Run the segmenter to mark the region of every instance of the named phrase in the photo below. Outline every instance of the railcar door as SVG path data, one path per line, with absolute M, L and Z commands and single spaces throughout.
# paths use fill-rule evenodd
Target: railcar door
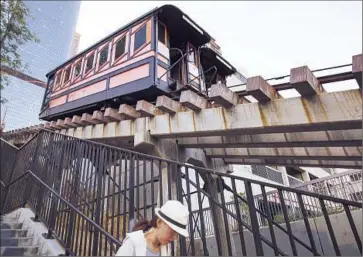
M 187 45 L 187 53 L 188 51 L 187 60 L 187 78 L 188 84 L 198 91 L 200 91 L 201 81 L 199 67 L 199 58 L 197 50 L 198 49 L 188 42 Z

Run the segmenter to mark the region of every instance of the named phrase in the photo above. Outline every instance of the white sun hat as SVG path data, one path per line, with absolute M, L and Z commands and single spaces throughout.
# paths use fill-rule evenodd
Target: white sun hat
M 187 228 L 187 224 L 189 216 L 189 212 L 187 208 L 180 202 L 175 200 L 169 200 L 160 208 L 155 208 L 155 214 L 168 225 L 172 229 L 179 234 L 185 237 L 189 237 L 189 234 Z

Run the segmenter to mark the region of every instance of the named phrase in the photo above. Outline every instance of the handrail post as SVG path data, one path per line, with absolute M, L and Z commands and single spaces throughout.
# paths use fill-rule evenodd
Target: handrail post
M 48 231 L 49 232 L 41 234 L 47 239 L 54 239 L 53 234 L 54 228 L 55 230 L 55 226 L 57 215 L 57 211 L 59 198 L 53 197 L 53 193 L 52 192 L 52 197 L 50 213 L 50 219 L 48 227 Z M 54 191 L 59 192 L 60 187 L 61 183 L 62 173 L 62 165 L 64 157 L 65 149 L 65 148 L 62 144 L 65 140 L 64 139 L 61 143 L 62 151 L 60 157 L 58 164 L 59 170 L 55 173 L 57 174 L 56 178 L 54 182 Z
M 101 211 L 103 211 L 101 208 L 101 200 L 103 192 L 102 193 L 103 175 L 104 155 L 104 151 L 103 147 L 101 148 L 100 148 L 98 152 L 100 154 L 98 155 L 99 161 L 97 167 L 96 166 L 97 178 L 96 200 L 95 217 L 95 223 L 102 226 L 102 222 L 100 221 Z M 98 256 L 99 236 L 98 232 L 99 233 L 96 229 L 94 232 L 93 245 L 92 252 L 92 256 Z
M 32 220 L 35 222 L 40 222 L 39 217 L 39 215 L 41 211 L 42 205 L 42 201 L 44 198 L 45 189 L 43 188 L 39 189 L 38 188 L 38 193 L 37 200 L 35 208 L 36 208 L 35 215 L 34 219 L 33 217 Z M 41 179 L 43 181 L 45 181 L 48 174 L 48 172 L 47 168 L 50 160 L 49 155 L 44 165 L 44 169 L 42 170 Z M 49 135 L 49 144 L 47 148 L 48 148 L 49 152 L 47 150 L 47 154 L 50 154 L 51 151 L 53 146 L 54 140 L 54 136 L 56 135 Z M 38 151 L 35 156 L 35 158 L 38 158 L 39 156 L 39 151 Z
M 130 154 L 130 158 L 129 181 L 129 222 L 129 232 L 132 232 L 134 224 L 134 213 L 135 209 L 134 196 L 135 176 L 135 162 L 134 155 L 132 154 Z
M 83 155 L 82 153 L 84 149 L 84 143 L 80 141 L 78 141 L 77 149 L 75 159 L 76 157 L 76 162 L 74 170 L 74 178 L 72 186 L 71 203 L 73 206 L 77 205 L 77 192 L 79 187 L 80 181 L 80 176 L 81 176 L 80 172 L 82 169 L 82 163 Z M 71 210 L 70 214 L 70 218 L 68 226 L 68 234 L 66 240 L 66 248 L 71 249 L 71 246 L 73 241 L 75 229 L 74 227 L 75 219 L 75 212 Z
M 24 204 L 28 202 L 30 196 L 34 185 L 30 183 L 29 182 L 30 177 L 28 176 L 27 176 L 24 190 L 23 199 Z M 37 136 L 37 141 L 34 153 L 32 162 L 30 166 L 30 170 L 34 170 L 35 163 L 37 159 L 38 154 L 43 135 L 44 134 L 40 133 Z
M 7 183 L 9 184 L 12 180 L 13 172 L 14 174 L 15 165 L 16 163 L 19 150 L 20 149 L 17 149 L 15 155 L 14 160 L 12 165 L 12 169 Z M 8 195 L 10 188 L 6 188 L 4 183 L 4 188 L 5 192 L 3 206 L 1 207 L 4 207 L 0 210 L 1 212 L 1 214 L 5 212 L 5 210 L 8 198 Z

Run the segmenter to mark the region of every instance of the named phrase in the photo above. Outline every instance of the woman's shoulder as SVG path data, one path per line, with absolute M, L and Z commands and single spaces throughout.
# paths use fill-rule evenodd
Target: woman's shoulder
M 144 239 L 144 232 L 141 230 L 137 230 L 139 231 L 134 231 L 126 234 L 128 238 L 129 237 L 133 242 L 136 238 L 136 240 L 141 238 Z
M 138 230 L 133 232 L 127 233 L 126 239 L 129 239 L 135 247 L 139 247 L 141 248 L 145 247 L 146 249 L 146 242 L 143 231 L 142 230 Z
M 144 234 L 142 230 L 138 231 L 136 231 L 128 233 L 127 233 L 125 238 L 121 246 L 117 252 L 115 256 L 144 256 L 146 251 L 146 242 L 144 236 Z

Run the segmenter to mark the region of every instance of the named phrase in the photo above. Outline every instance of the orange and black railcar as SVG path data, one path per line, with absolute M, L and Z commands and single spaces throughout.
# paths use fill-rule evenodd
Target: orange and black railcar
M 40 114 L 40 118 L 47 121 L 101 109 L 105 107 L 116 107 L 124 103 L 135 106 L 138 100 L 145 100 L 154 103 L 158 95 L 167 95 L 177 99 L 181 90 L 189 88 L 201 94 L 207 94 L 209 86 L 220 81 L 224 81 L 226 77 L 236 72 L 235 68 L 231 65 L 211 46 L 214 42 L 210 35 L 179 9 L 171 5 L 165 5 L 149 12 L 138 18 L 87 49 L 78 54 L 47 74 L 47 86 Z

